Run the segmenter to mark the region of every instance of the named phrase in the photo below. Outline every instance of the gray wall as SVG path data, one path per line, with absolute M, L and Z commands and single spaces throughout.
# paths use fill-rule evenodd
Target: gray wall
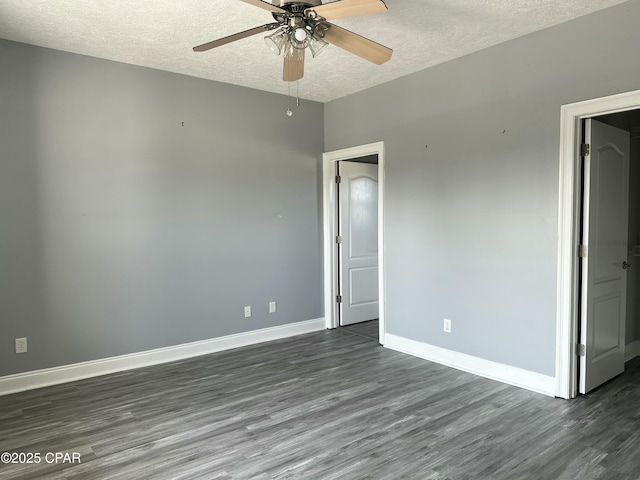
M 441 347 L 549 375 L 555 375 L 560 105 L 640 88 L 640 57 L 636 54 L 640 39 L 640 2 L 633 1 L 411 75 L 325 105 L 325 147 L 326 151 L 383 140 L 386 146 L 385 235 L 386 248 L 387 332 Z M 452 334 L 442 333 L 444 317 L 454 320 Z
M 107 357 L 322 317 L 322 285 L 318 173 L 323 145 L 323 105 L 303 101 L 292 117 L 286 117 L 287 99 L 283 96 L 0 40 L 0 300 L 0 375 Z M 29 354 L 15 355 L 13 341 L 28 336 Z M 278 302 L 278 313 L 267 314 L 270 299 Z M 243 318 L 243 305 L 253 306 L 253 318 Z

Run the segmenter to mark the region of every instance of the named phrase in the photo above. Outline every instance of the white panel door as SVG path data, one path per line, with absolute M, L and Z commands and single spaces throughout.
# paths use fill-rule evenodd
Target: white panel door
M 345 161 L 340 161 L 339 166 L 341 181 L 339 188 L 339 228 L 342 239 L 339 250 L 340 268 L 340 288 L 342 299 L 340 306 L 340 325 L 347 325 L 378 318 L 378 194 L 377 165 Z
M 629 132 L 592 120 L 585 120 L 585 142 L 590 145 L 590 152 L 584 159 L 583 227 L 582 242 L 586 247 L 586 256 L 581 259 L 582 270 L 580 334 L 581 342 L 585 347 L 585 355 L 580 357 L 580 374 L 579 391 L 584 394 L 624 371 L 626 290 L 628 210 Z

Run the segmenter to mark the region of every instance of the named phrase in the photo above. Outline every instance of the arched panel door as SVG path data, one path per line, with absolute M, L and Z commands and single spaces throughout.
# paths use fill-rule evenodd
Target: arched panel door
M 581 271 L 582 278 L 581 293 L 581 343 L 584 347 L 584 352 L 580 352 L 580 374 L 579 393 L 586 393 L 624 371 L 626 306 L 626 284 L 628 237 L 629 132 L 588 118 L 585 122 L 585 139 L 590 151 L 584 156 L 583 219 Z
M 378 285 L 378 165 L 345 161 L 341 161 L 339 165 L 341 181 L 339 189 L 339 215 L 341 243 L 340 248 L 340 287 L 342 299 L 340 306 L 340 325 L 347 325 L 379 318 Z

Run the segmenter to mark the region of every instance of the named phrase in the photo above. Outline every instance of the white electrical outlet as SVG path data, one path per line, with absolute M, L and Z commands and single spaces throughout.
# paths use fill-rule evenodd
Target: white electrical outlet
M 449 319 L 444 318 L 444 332 L 449 333 L 451 333 L 452 327 L 452 321 Z
M 251 317 L 251 306 L 245 306 L 244 309 L 244 317 L 246 318 Z
M 269 313 L 275 313 L 276 311 L 276 303 L 275 301 L 271 301 L 270 303 L 269 301 Z
M 15 341 L 15 352 L 16 354 L 27 353 L 27 339 L 28 338 L 25 337 L 21 338 L 16 338 Z

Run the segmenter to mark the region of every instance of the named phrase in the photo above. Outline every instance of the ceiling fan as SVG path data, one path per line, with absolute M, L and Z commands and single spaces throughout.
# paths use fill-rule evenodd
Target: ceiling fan
M 324 4 L 319 0 L 273 0 L 277 5 L 261 0 L 240 0 L 244 2 L 271 12 L 275 22 L 263 25 L 194 47 L 193 51 L 202 52 L 263 32 L 276 31 L 264 38 L 272 52 L 284 55 L 283 80 L 289 82 L 301 79 L 304 74 L 304 63 L 305 51 L 307 46 L 314 58 L 328 43 L 339 47 L 364 59 L 379 65 L 391 59 L 392 50 L 373 41 L 331 23 L 328 21 L 341 18 L 385 12 L 387 8 L 382 0 L 340 0 Z

